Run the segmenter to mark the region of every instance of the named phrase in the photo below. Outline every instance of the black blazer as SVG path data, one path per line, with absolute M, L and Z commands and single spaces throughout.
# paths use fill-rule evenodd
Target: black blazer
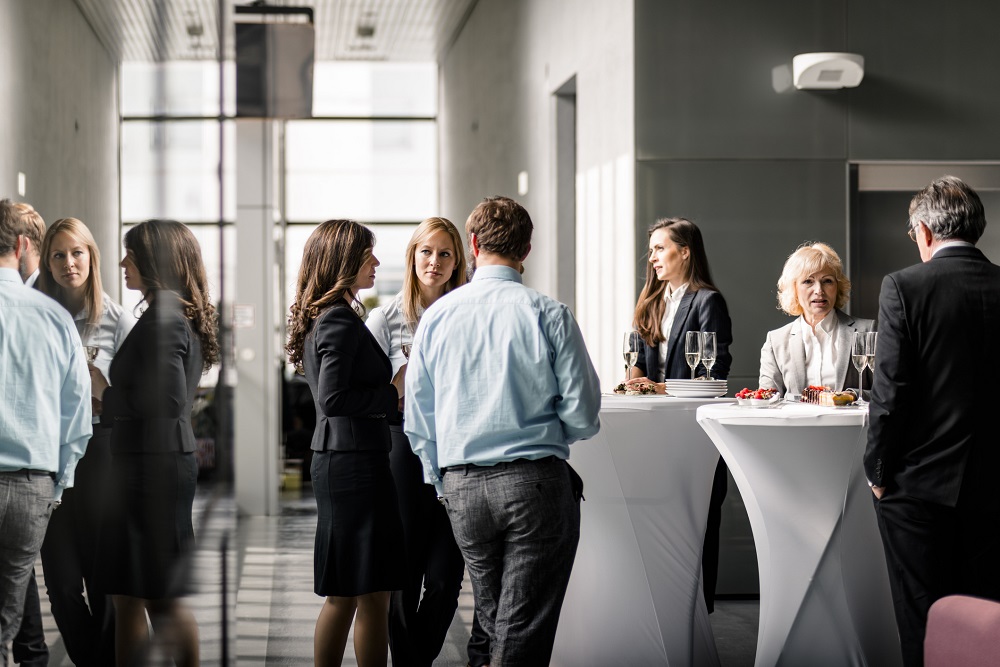
M 928 261 L 884 277 L 879 300 L 879 327 L 867 446 L 864 458 L 865 472 L 873 484 L 899 490 L 904 494 L 952 507 L 962 501 L 1000 510 L 1000 495 L 995 492 L 997 471 L 1000 467 L 1000 439 L 995 421 L 997 394 L 992 385 L 1000 373 L 1000 269 L 974 247 L 947 247 Z
M 712 378 L 717 379 L 726 379 L 731 369 L 732 359 L 729 349 L 733 339 L 730 318 L 725 300 L 719 292 L 707 289 L 701 289 L 693 292 L 688 291 L 682 297 L 668 338 L 669 342 L 664 379 L 690 379 L 691 371 L 684 358 L 684 334 L 689 331 L 715 331 L 717 335 L 717 357 L 712 369 Z M 660 365 L 658 347 L 652 347 L 643 341 L 636 365 L 643 375 L 655 381 L 659 380 Z M 705 376 L 704 366 L 700 364 L 695 371 L 697 376 Z
M 158 292 L 150 306 L 139 319 L 113 358 L 109 372 L 109 385 L 103 396 L 102 424 L 112 426 L 111 451 L 118 453 L 146 453 L 191 452 L 195 451 L 195 440 L 190 420 L 193 401 L 203 369 L 203 360 L 200 341 L 184 314 L 177 296 L 170 292 Z
M 303 365 L 306 378 L 314 399 L 317 421 L 310 449 L 317 451 L 389 451 L 391 447 L 390 433 L 387 418 L 397 417 L 398 393 L 391 383 L 392 378 L 391 363 L 362 320 L 347 303 L 342 301 L 330 307 L 315 320 L 305 339 L 303 354 Z

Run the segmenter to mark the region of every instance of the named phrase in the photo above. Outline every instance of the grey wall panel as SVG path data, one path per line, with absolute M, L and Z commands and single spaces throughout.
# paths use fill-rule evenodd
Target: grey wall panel
M 852 241 L 857 249 L 852 257 L 853 313 L 868 318 L 876 318 L 878 313 L 878 301 L 881 284 L 885 275 L 920 262 L 917 246 L 906 236 L 906 224 L 910 200 L 915 192 L 864 192 L 860 194 L 857 219 L 852 222 Z M 977 246 L 994 263 L 1000 262 L 1000 190 L 978 190 L 986 212 L 987 227 Z
M 777 93 L 772 80 L 774 70 L 781 67 L 790 87 L 792 57 L 798 53 L 816 51 L 842 51 L 846 45 L 844 0 L 761 0 L 756 2 L 636 0 L 635 7 L 636 35 L 636 150 L 638 159 L 717 158 L 843 158 L 846 153 L 846 96 L 843 91 L 796 91 L 793 87 Z
M 847 222 L 845 192 L 846 172 L 843 163 L 834 161 L 642 161 L 637 167 L 637 224 L 643 231 L 658 217 L 683 216 L 695 222 L 702 230 L 714 279 L 727 301 L 733 323 L 733 365 L 731 385 L 756 386 L 759 368 L 759 352 L 767 331 L 788 323 L 791 319 L 776 309 L 776 284 L 786 257 L 805 241 L 821 240 L 830 244 L 842 255 L 846 255 Z M 637 290 L 640 286 L 645 268 L 638 262 Z M 646 244 L 645 230 L 636 243 Z
M 866 75 L 861 85 L 850 93 L 850 158 L 854 160 L 878 159 L 957 160 L 997 159 L 1000 153 L 1000 87 L 997 73 L 1000 68 L 1000 50 L 997 46 L 996 26 L 1000 23 L 1000 3 L 975 0 L 957 0 L 944 5 L 932 0 L 915 0 L 903 4 L 885 1 L 849 0 L 848 49 L 866 56 Z

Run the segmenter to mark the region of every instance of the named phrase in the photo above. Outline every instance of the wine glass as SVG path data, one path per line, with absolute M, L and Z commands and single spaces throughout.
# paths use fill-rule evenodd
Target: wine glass
M 83 326 L 80 332 L 81 340 L 84 350 L 86 358 L 88 364 L 93 364 L 99 352 L 99 347 L 97 344 L 97 340 L 98 327 L 94 325 L 88 324 Z
M 867 345 L 867 332 L 855 331 L 853 335 L 853 339 L 851 349 L 851 360 L 859 375 L 858 402 L 863 404 L 863 378 L 864 370 L 868 364 Z
M 626 369 L 626 382 L 630 377 L 630 369 L 637 363 L 639 349 L 642 342 L 639 332 L 635 330 L 625 332 L 623 344 L 623 353 Z
M 695 380 L 695 370 L 700 362 L 702 354 L 702 340 L 700 332 L 696 331 L 688 331 L 685 336 L 685 360 L 691 370 L 691 379 Z
M 873 377 L 873 386 L 874 384 L 874 365 L 876 353 L 877 341 L 877 332 L 873 331 L 866 332 L 866 351 L 868 368 L 872 371 Z
M 400 322 L 399 330 L 400 342 L 400 348 L 403 355 L 408 361 L 412 345 L 412 332 L 404 317 Z
M 716 360 L 717 348 L 717 336 L 716 332 L 701 332 L 701 361 L 704 365 L 707 373 L 707 380 L 711 380 L 711 369 Z

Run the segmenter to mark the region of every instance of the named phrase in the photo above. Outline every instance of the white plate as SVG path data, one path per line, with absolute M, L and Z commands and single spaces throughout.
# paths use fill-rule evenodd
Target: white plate
M 716 379 L 710 380 L 667 379 L 665 382 L 689 385 L 708 385 L 723 384 L 727 383 L 727 380 Z
M 668 387 L 667 390 L 667 394 L 675 397 L 684 398 L 712 398 L 724 396 L 726 392 L 726 389 L 704 390 L 696 390 L 672 389 Z

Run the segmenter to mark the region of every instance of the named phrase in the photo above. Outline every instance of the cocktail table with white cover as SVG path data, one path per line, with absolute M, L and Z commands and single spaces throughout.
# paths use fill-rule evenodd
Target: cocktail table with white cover
M 585 480 L 585 501 L 581 503 L 581 539 L 560 620 L 551 665 L 566 667 L 588 667 L 666 665 L 719 665 L 719 661 L 701 587 L 701 556 L 712 484 L 719 454 L 695 419 L 698 406 L 721 403 L 727 399 L 685 399 L 662 396 L 610 396 L 602 397 L 601 432 L 592 439 L 572 444 L 570 462 Z
M 742 406 L 705 406 L 698 409 L 697 420 L 715 443 L 729 467 L 744 500 L 754 536 L 758 559 L 761 596 L 756 666 L 783 665 L 863 665 L 892 667 L 901 663 L 885 561 L 869 488 L 861 465 L 867 430 L 867 411 L 862 408 L 841 409 L 787 403 L 775 408 L 758 409 Z

